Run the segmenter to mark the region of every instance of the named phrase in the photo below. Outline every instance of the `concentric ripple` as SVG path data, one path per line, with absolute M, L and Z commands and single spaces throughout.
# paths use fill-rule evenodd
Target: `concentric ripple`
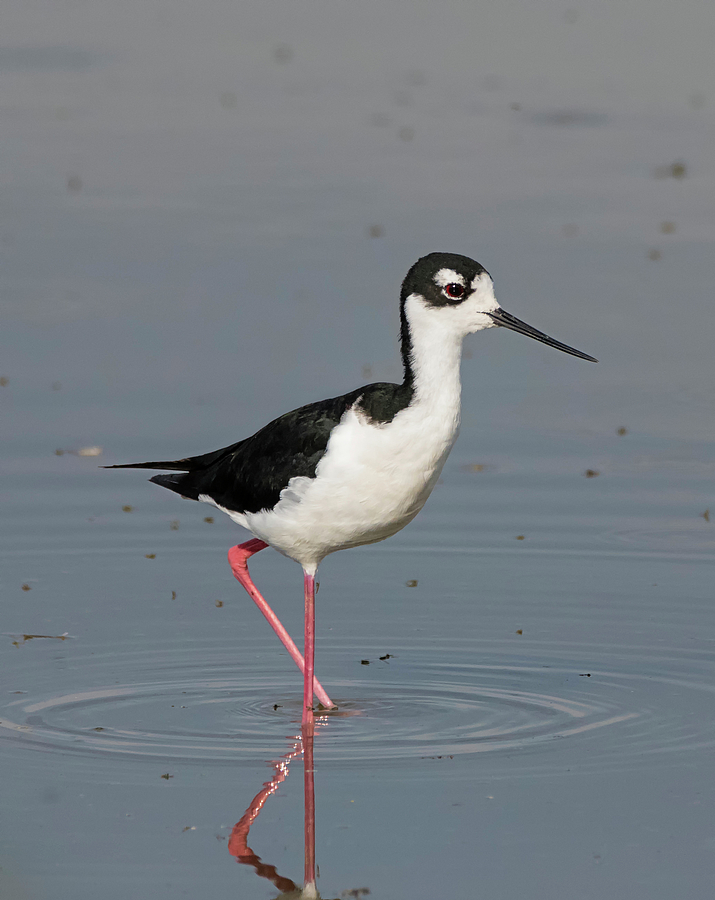
M 315 749 L 318 760 L 371 762 L 484 753 L 521 754 L 529 758 L 567 740 L 578 743 L 599 766 L 647 755 L 715 745 L 713 718 L 704 712 L 712 706 L 712 679 L 692 680 L 693 660 L 630 648 L 588 649 L 588 658 L 599 663 L 593 670 L 578 665 L 586 651 L 533 643 L 516 656 L 507 650 L 468 642 L 441 641 L 391 648 L 391 658 L 380 660 L 381 648 L 375 648 L 368 666 L 361 666 L 351 646 L 319 645 L 320 671 L 340 709 L 321 716 Z M 43 688 L 33 673 L 31 693 L 6 693 L 0 712 L 0 739 L 43 751 L 219 765 L 263 761 L 284 753 L 286 736 L 297 733 L 300 719 L 300 676 L 290 668 L 276 669 L 276 644 L 267 642 L 239 652 L 234 644 L 175 645 L 80 656 Z M 331 679 L 330 672 L 355 673 L 354 678 Z

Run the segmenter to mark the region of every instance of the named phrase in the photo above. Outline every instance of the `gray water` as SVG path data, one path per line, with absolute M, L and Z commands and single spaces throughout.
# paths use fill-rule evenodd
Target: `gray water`
M 467 253 L 489 268 L 504 309 L 601 360 L 593 366 L 501 329 L 474 336 L 465 344 L 463 431 L 430 501 L 415 523 L 386 543 L 331 556 L 320 570 L 316 671 L 341 711 L 320 718 L 315 741 L 318 885 L 322 897 L 473 898 L 664 900 L 713 897 L 715 698 L 713 347 L 712 291 L 715 79 L 712 64 L 713 5 L 698 0 L 579 5 L 524 1 L 508 4 L 279 2 L 9 2 L 4 5 L 0 55 L 0 243 L 2 440 L 0 758 L 3 772 L 0 895 L 5 900 L 213 897 L 272 898 L 281 892 L 253 865 L 238 865 L 229 848 L 232 830 L 264 783 L 282 774 L 250 831 L 249 846 L 283 878 L 301 883 L 303 859 L 300 676 L 228 569 L 225 551 L 247 535 L 219 513 L 148 485 L 142 472 L 104 472 L 97 465 L 200 453 L 234 442 L 287 409 L 373 381 L 398 379 L 397 302 L 400 281 L 414 260 L 433 249 Z M 250 564 L 256 582 L 296 637 L 303 623 L 300 569 L 271 550 Z

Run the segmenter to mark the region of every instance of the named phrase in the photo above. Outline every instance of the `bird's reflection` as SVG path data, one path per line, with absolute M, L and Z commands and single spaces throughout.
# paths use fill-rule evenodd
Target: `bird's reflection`
M 299 736 L 295 736 L 293 746 L 284 756 L 273 762 L 274 772 L 273 776 L 254 797 L 243 815 L 233 828 L 228 844 L 229 851 L 239 863 L 253 867 L 259 876 L 268 880 L 281 892 L 276 900 L 320 900 L 316 885 L 315 844 L 315 802 L 313 748 L 315 723 L 312 721 L 303 725 Z M 288 776 L 290 763 L 302 753 L 304 762 L 304 833 L 305 859 L 304 880 L 302 888 L 291 879 L 280 875 L 274 866 L 264 863 L 248 845 L 248 836 L 250 828 L 268 799 Z M 319 725 L 323 717 L 319 717 Z

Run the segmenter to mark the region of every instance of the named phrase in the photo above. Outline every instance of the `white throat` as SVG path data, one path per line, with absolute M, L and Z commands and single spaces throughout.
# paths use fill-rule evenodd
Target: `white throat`
M 453 417 L 455 430 L 458 426 L 460 413 L 461 389 L 460 369 L 463 338 L 463 334 L 455 329 L 449 321 L 440 319 L 419 295 L 413 294 L 405 300 L 405 311 L 410 330 L 411 346 L 410 356 L 415 390 L 413 402 L 426 407 L 435 415 L 441 417 Z

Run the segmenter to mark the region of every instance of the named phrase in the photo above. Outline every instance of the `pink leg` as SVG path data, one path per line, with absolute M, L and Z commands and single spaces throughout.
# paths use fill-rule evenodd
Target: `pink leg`
M 318 897 L 316 886 L 315 859 L 315 806 L 313 747 L 314 723 L 311 717 L 310 723 L 302 725 L 302 739 L 304 754 L 304 809 L 305 813 L 304 824 L 305 847 L 304 868 L 304 889 L 302 895 L 305 899 Z
M 305 614 L 304 633 L 304 688 L 302 726 L 312 725 L 313 721 L 314 665 L 315 617 L 315 576 L 304 571 Z
M 254 539 L 233 547 L 228 552 L 229 563 L 233 573 L 249 594 L 274 630 L 301 672 L 305 675 L 305 666 L 303 658 L 295 644 L 275 614 L 260 593 L 253 582 L 248 571 L 247 562 L 249 557 L 268 546 L 265 542 L 258 539 Z M 335 706 L 318 680 L 313 677 L 313 684 L 314 692 L 322 706 L 329 709 Z M 312 693 L 310 700 L 312 705 Z

